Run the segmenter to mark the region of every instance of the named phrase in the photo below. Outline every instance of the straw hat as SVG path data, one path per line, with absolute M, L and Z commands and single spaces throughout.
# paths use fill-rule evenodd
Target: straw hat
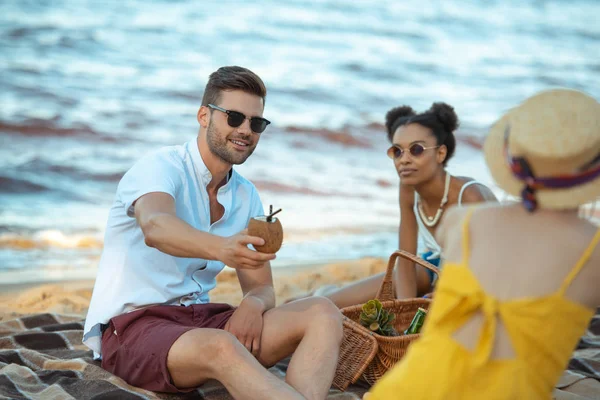
M 529 98 L 518 106 L 510 110 L 493 125 L 486 140 L 484 148 L 485 158 L 494 179 L 501 188 L 510 194 L 521 197 L 526 207 L 532 212 L 536 207 L 555 209 L 570 209 L 600 198 L 600 104 L 593 98 L 576 90 L 558 89 L 544 91 Z

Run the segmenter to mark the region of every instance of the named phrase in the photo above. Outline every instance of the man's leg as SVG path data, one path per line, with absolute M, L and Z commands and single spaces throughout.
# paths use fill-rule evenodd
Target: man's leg
M 311 297 L 283 305 L 270 310 L 264 314 L 263 331 L 261 339 L 261 349 L 258 359 L 264 366 L 270 366 L 293 353 L 286 375 L 286 381 L 307 399 L 325 399 L 330 388 L 338 361 L 339 350 L 343 335 L 342 319 L 341 314 L 335 305 L 328 299 L 321 297 Z
M 210 379 L 215 379 L 222 383 L 235 399 L 303 399 L 304 397 L 291 387 L 266 370 L 239 341 L 236 337 L 225 331 L 216 329 L 202 328 L 188 331 L 179 337 L 174 343 L 169 351 L 167 359 L 167 366 L 173 382 L 179 389 L 196 387 Z

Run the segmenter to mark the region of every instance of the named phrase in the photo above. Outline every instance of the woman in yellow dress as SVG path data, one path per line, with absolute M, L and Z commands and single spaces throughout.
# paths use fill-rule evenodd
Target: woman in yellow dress
M 600 103 L 579 91 L 561 89 L 539 93 L 508 112 L 492 127 L 484 148 L 487 165 L 498 185 L 510 194 L 521 197 L 521 204 L 489 204 L 449 210 L 436 235 L 445 252 L 444 264 L 434 300 L 419 340 L 412 344 L 404 358 L 376 384 L 367 398 L 371 400 L 406 399 L 450 400 L 455 399 L 549 399 L 578 342 L 600 302 L 600 230 L 590 222 L 578 216 L 578 207 L 600 198 Z

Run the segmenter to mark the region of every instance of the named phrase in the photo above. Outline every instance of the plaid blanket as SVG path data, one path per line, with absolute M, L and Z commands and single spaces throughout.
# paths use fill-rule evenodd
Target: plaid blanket
M 100 367 L 99 362 L 93 361 L 91 351 L 81 343 L 83 324 L 82 318 L 55 314 L 39 314 L 0 322 L 0 398 L 17 399 L 190 399 L 224 400 L 232 398 L 218 382 L 210 382 L 193 392 L 182 395 L 149 392 L 129 385 Z M 562 400 L 600 399 L 600 308 L 591 323 L 588 332 L 581 340 L 554 393 L 554 399 Z M 361 398 L 367 388 L 355 384 L 344 393 L 331 389 L 328 399 L 344 400 Z M 276 375 L 283 378 L 287 365 L 286 360 L 270 369 Z
M 194 399 L 219 400 L 233 399 L 219 382 L 208 382 L 196 391 L 180 395 L 150 392 L 127 384 L 121 379 L 102 369 L 99 361 L 92 360 L 92 351 L 82 344 L 83 322 L 81 317 L 77 317 L 46 313 L 28 316 L 6 321 L 0 321 L 0 399 L 159 399 L 189 400 Z M 361 399 L 367 388 L 355 384 L 345 392 L 331 389 L 328 399 L 342 400 Z M 289 360 L 284 360 L 269 370 L 283 379 Z

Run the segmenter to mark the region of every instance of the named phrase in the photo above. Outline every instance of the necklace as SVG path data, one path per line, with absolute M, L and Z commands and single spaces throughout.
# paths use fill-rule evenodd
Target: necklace
M 440 206 L 435 215 L 436 216 L 426 216 L 423 210 L 422 203 L 418 198 L 418 210 L 421 218 L 423 222 L 426 226 L 431 227 L 435 226 L 439 222 L 440 216 L 441 218 L 443 212 L 443 208 L 448 201 L 448 197 L 450 180 L 451 176 L 448 172 L 446 172 L 445 187 L 443 197 L 441 201 Z

